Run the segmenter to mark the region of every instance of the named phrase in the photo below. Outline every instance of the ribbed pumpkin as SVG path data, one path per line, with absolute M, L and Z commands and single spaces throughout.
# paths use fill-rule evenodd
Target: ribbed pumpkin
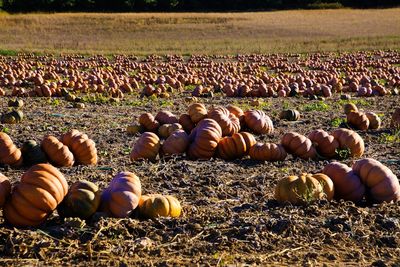
M 167 124 L 169 124 L 178 123 L 178 119 L 174 114 L 169 111 L 162 111 L 158 112 L 155 118 L 155 120 L 159 122 L 160 125 Z
M 244 113 L 242 109 L 236 106 L 230 104 L 226 107 L 229 111 L 231 113 L 236 116 L 239 120 L 241 125 L 245 124 L 244 123 Z
M 73 129 L 62 135 L 61 136 L 59 139 L 63 144 L 70 148 L 72 144 L 74 139 L 78 137 L 87 138 L 89 137 L 87 135 L 82 133 L 79 130 Z
M 150 132 L 144 132 L 139 138 L 135 144 L 131 152 L 130 157 L 132 161 L 134 161 L 140 159 L 146 159 L 155 160 L 159 152 L 160 146 L 160 141 L 159 137 L 155 134 Z
M 294 132 L 291 132 L 284 134 L 281 140 L 281 143 L 287 152 L 292 154 L 303 159 L 315 159 L 317 155 L 316 150 L 312 143 L 310 139 L 300 134 Z
M 325 166 L 322 172 L 326 175 L 330 177 L 333 182 L 335 189 L 335 199 L 342 199 L 357 202 L 361 201 L 363 199 L 365 192 L 365 186 L 361 182 L 360 177 L 355 174 L 350 167 L 344 164 L 338 162 L 334 162 Z
M 367 117 L 369 121 L 369 129 L 379 129 L 381 126 L 381 120 L 378 115 L 373 112 L 366 112 L 365 114 Z
M 273 133 L 274 129 L 272 120 L 262 111 L 260 110 L 249 110 L 251 111 L 246 111 L 244 114 L 244 120 L 247 127 L 257 134 L 269 134 Z
M 336 151 L 339 147 L 339 144 L 337 140 L 331 135 L 325 131 L 321 129 L 317 130 L 315 130 L 311 132 L 308 136 L 308 137 L 312 142 L 316 148 L 317 151 L 320 156 L 327 158 L 334 158 L 336 155 Z
M 348 124 L 356 129 L 365 131 L 368 130 L 369 126 L 369 122 L 370 124 L 368 117 L 362 112 L 361 112 L 352 111 L 347 114 L 347 122 Z
M 179 119 L 179 123 L 180 123 L 187 134 L 190 134 L 193 129 L 195 128 L 195 124 L 193 123 L 189 114 L 182 114 Z
M 74 138 L 73 137 L 70 147 L 69 147 L 73 154 L 77 163 L 79 164 L 86 165 L 96 165 L 98 159 L 97 154 L 97 150 L 95 146 L 95 142 L 91 139 L 88 138 L 87 135 L 83 134 Z
M 307 204 L 314 201 L 321 199 L 325 197 L 321 183 L 315 178 L 310 174 L 303 173 L 300 177 L 296 176 L 289 176 L 284 178 L 279 181 L 275 189 L 275 199 L 280 202 L 288 202 L 296 205 L 301 204 Z
M 258 143 L 257 143 L 250 149 L 249 154 L 250 158 L 255 160 L 264 161 L 284 161 L 287 156 L 287 154 L 283 146 L 279 144 L 265 143 L 266 144 Z
M 24 118 L 23 113 L 23 112 L 19 110 L 15 110 L 10 112 L 9 112 L 3 115 L 1 119 L 1 120 L 3 123 L 12 124 L 20 123 L 23 119 Z
M 283 110 L 280 114 L 280 119 L 291 121 L 295 121 L 299 120 L 300 116 L 300 115 L 299 111 L 292 109 L 288 109 L 290 110 Z
M 139 118 L 139 124 L 147 131 L 152 132 L 156 132 L 160 125 L 161 124 L 157 121 L 155 119 L 153 115 L 149 113 L 143 113 L 145 114 L 141 114 Z
M 377 203 L 395 201 L 400 201 L 400 188 L 399 181 L 395 174 L 387 167 L 378 161 L 370 158 L 365 158 L 367 159 L 362 159 L 355 162 L 352 168 L 355 174 L 356 174 L 361 178 L 361 182 L 367 187 L 367 195 L 372 201 Z
M 219 142 L 222 137 L 222 130 L 218 123 L 214 120 L 210 119 L 202 119 L 196 127 L 191 133 L 189 137 L 190 143 L 191 143 L 188 150 L 188 156 L 192 159 L 210 159 L 214 154 L 217 148 Z
M 162 138 L 167 138 L 175 131 L 182 129 L 182 126 L 178 123 L 174 123 L 172 124 L 164 124 L 159 127 L 158 131 L 158 135 Z
M 190 105 L 188 109 L 188 113 L 193 123 L 197 124 L 199 122 L 203 119 L 207 117 L 207 113 L 208 113 L 206 108 L 203 104 L 199 103 L 194 103 Z
M 106 212 L 110 215 L 114 217 L 121 218 L 128 217 L 132 212 L 138 205 L 141 197 L 141 184 L 139 179 L 134 173 L 130 172 L 120 172 L 114 177 L 107 188 L 103 192 L 101 198 L 101 209 Z
M 351 111 L 359 112 L 358 111 L 358 109 L 356 105 L 352 103 L 347 103 L 349 104 L 346 104 L 343 106 L 344 112 L 347 116 Z
M 73 183 L 71 186 L 68 193 L 57 209 L 58 212 L 61 217 L 78 217 L 82 219 L 87 219 L 95 213 L 100 205 L 101 193 L 97 185 L 91 182 L 84 180 Z
M 391 122 L 391 127 L 396 128 L 400 128 L 400 108 L 396 108 L 393 114 L 392 113 Z
M 23 174 L 21 181 L 14 189 L 9 200 L 6 203 L 4 207 L 4 215 L 7 221 L 11 224 L 18 227 L 38 226 L 45 221 L 47 217 L 51 214 L 62 201 L 68 192 L 68 185 L 62 173 L 50 164 L 39 164 L 33 166 Z
M 319 173 L 315 174 L 307 174 L 310 175 L 315 179 L 318 180 L 322 187 L 325 195 L 325 197 L 323 197 L 329 201 L 333 199 L 334 198 L 335 190 L 334 184 L 330 177 L 322 173 Z
M 9 196 L 11 192 L 11 184 L 7 177 L 0 173 L 0 208 L 3 207 L 4 204 Z
M 180 217 L 182 209 L 179 201 L 173 196 L 167 195 L 151 194 L 149 195 L 144 195 L 140 198 L 139 207 L 139 213 L 141 217 L 147 218 L 151 219 L 159 217 Z
M 230 136 L 240 131 L 240 122 L 238 118 L 234 115 L 229 112 L 229 110 L 223 107 L 216 107 L 211 109 L 210 109 L 208 113 L 208 118 L 215 120 L 221 127 L 223 136 Z
M 168 155 L 182 154 L 186 151 L 188 146 L 189 146 L 189 137 L 185 131 L 181 130 L 176 130 L 178 131 L 173 132 L 164 142 L 162 145 L 162 150 L 163 154 Z
M 16 147 L 11 139 L 6 133 L 0 132 L 0 164 L 5 164 L 10 165 L 14 167 L 18 167 L 22 165 L 23 159 L 21 155 L 22 155 L 20 150 Z
M 21 149 L 23 159 L 24 163 L 26 166 L 30 166 L 41 163 L 46 163 L 47 159 L 46 155 L 41 148 L 41 147 L 36 141 L 32 140 L 25 141 Z
M 74 165 L 74 156 L 67 146 L 60 142 L 56 137 L 52 136 L 47 136 L 42 140 L 41 145 L 42 150 L 46 153 L 47 157 L 51 163 L 52 163 L 56 166 L 61 167 L 70 167 Z
M 339 142 L 339 148 L 342 149 L 349 149 L 350 151 L 350 156 L 353 157 L 361 157 L 363 154 L 365 149 L 364 142 L 360 135 L 359 135 L 354 131 L 347 129 L 340 128 L 332 132 L 332 136 Z
M 252 134 L 245 132 L 240 133 L 236 133 L 229 137 L 228 136 L 221 139 L 218 144 L 217 151 L 217 155 L 221 158 L 227 160 L 240 159 L 248 153 L 252 146 L 256 144 L 256 140 Z

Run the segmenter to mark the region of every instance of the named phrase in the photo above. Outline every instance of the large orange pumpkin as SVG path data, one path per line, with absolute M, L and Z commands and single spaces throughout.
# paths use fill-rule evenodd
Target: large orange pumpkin
M 188 150 L 188 156 L 193 159 L 210 159 L 214 154 L 217 148 L 219 142 L 222 137 L 222 130 L 218 123 L 214 120 L 206 118 L 200 121 L 194 130 L 190 133 L 189 139 L 191 143 Z
M 17 167 L 22 165 L 23 160 L 21 154 L 21 150 L 16 147 L 11 139 L 6 133 L 0 132 L 0 163 L 10 165 L 14 167 Z
M 155 134 L 150 132 L 144 132 L 139 138 L 135 144 L 130 155 L 131 160 L 134 161 L 140 159 L 146 159 L 155 160 L 159 152 L 160 146 L 160 141 L 159 137 Z
M 368 130 L 369 126 L 369 120 L 365 113 L 356 111 L 350 111 L 347 115 L 347 122 L 348 124 L 356 129 L 365 131 Z
M 221 126 L 223 136 L 230 136 L 234 134 L 239 132 L 240 128 L 240 123 L 239 118 L 229 112 L 229 110 L 223 107 L 217 107 L 210 109 L 208 113 L 208 118 L 213 119 Z
M 49 215 L 53 212 L 62 201 L 68 192 L 68 185 L 62 173 L 50 164 L 39 164 L 33 166 L 23 174 L 21 181 L 14 189 L 9 200 L 6 203 L 4 207 L 4 215 L 7 221 L 11 224 L 18 227 L 37 226 L 44 222 Z
M 360 135 L 354 131 L 347 129 L 340 128 L 332 132 L 332 136 L 339 142 L 339 148 L 343 150 L 344 149 L 349 149 L 351 158 L 352 157 L 361 157 L 363 154 L 365 149 L 364 142 Z
M 334 158 L 336 155 L 336 150 L 339 148 L 339 144 L 337 140 L 331 135 L 325 131 L 321 129 L 317 130 L 315 130 L 311 132 L 308 136 L 308 137 L 312 142 L 314 144 L 319 155 L 326 158 Z
M 274 130 L 273 123 L 269 116 L 266 115 L 263 111 L 259 110 L 249 110 L 244 113 L 244 119 L 245 123 L 249 129 L 251 129 L 254 133 L 261 134 L 269 134 L 273 133 Z
M 226 160 L 230 160 L 242 158 L 244 156 L 248 153 L 252 146 L 256 144 L 256 140 L 255 140 L 254 136 L 246 132 L 236 133 L 229 137 L 225 137 L 220 140 L 218 144 L 217 151 L 217 155 L 221 158 Z
M 199 103 L 194 103 L 190 105 L 188 109 L 188 113 L 193 123 L 195 123 L 195 124 L 207 117 L 207 113 L 208 113 L 206 108 L 203 104 Z
M 279 144 L 267 143 L 263 144 L 261 143 L 257 143 L 250 149 L 249 154 L 250 158 L 255 160 L 264 161 L 283 161 L 287 156 L 287 154 L 283 146 Z
M 244 113 L 242 109 L 234 105 L 231 105 L 231 104 L 226 107 L 229 111 L 231 113 L 236 116 L 239 120 L 241 125 L 245 124 L 244 123 Z
M 287 152 L 292 154 L 303 159 L 315 159 L 317 155 L 316 150 L 312 143 L 310 139 L 300 134 L 294 132 L 291 132 L 284 134 L 281 140 L 281 143 Z
M 45 153 L 50 162 L 57 166 L 62 167 L 70 167 L 74 165 L 74 157 L 73 155 L 67 146 L 60 142 L 56 137 L 52 136 L 47 136 L 42 140 L 41 144 L 41 148 Z

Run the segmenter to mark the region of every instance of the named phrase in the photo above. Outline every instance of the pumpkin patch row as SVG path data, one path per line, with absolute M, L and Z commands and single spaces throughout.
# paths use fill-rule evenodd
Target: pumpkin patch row
M 33 166 L 22 175 L 20 183 L 11 190 L 11 185 L 9 181 L 4 175 L 0 174 L 0 207 L 3 207 L 3 215 L 8 223 L 17 227 L 35 227 L 41 225 L 56 209 L 60 217 L 78 217 L 82 219 L 88 219 L 97 211 L 105 212 L 109 216 L 120 218 L 130 217 L 136 210 L 142 218 L 155 218 L 160 216 L 179 217 L 181 213 L 181 205 L 175 197 L 156 194 L 142 195 L 142 188 L 139 178 L 132 172 L 122 172 L 116 175 L 105 190 L 100 191 L 96 184 L 88 181 L 78 181 L 69 188 L 67 181 L 62 173 L 56 168 L 49 164 L 42 163 Z

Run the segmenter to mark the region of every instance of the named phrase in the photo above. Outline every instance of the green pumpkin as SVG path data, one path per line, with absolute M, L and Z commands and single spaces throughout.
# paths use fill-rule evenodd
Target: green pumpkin
M 19 99 L 11 100 L 13 99 L 9 100 L 8 105 L 10 107 L 16 107 L 18 108 L 23 106 L 24 104 L 23 100 Z
M 10 112 L 3 115 L 2 118 L 2 122 L 4 123 L 11 124 L 15 124 L 21 122 L 24 116 L 23 117 L 23 112 L 19 110 L 14 110 Z
M 21 149 L 23 159 L 24 163 L 26 166 L 30 166 L 35 165 L 41 163 L 47 163 L 48 161 L 46 155 L 41 148 L 41 147 L 36 141 L 32 140 L 25 141 Z
M 282 119 L 290 121 L 296 121 L 300 118 L 300 114 L 299 111 L 292 109 L 288 110 L 285 110 L 281 112 L 280 117 Z
M 74 183 L 70 188 L 67 195 L 62 202 L 57 208 L 60 217 L 64 218 L 67 217 L 78 217 L 82 219 L 87 219 L 94 214 L 97 210 L 100 204 L 101 193 L 97 185 L 89 181 L 83 180 Z

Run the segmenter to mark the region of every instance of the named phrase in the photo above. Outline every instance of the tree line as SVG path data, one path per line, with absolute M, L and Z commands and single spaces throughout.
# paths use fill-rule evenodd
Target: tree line
M 82 11 L 105 12 L 123 12 L 146 11 L 230 11 L 265 10 L 297 9 L 340 8 L 344 7 L 359 8 L 365 8 L 388 7 L 400 6 L 400 0 L 303 0 L 111 0 L 113 1 L 105 0 L 3 0 L 2 9 L 11 12 L 27 12 L 44 11 L 48 12 L 59 11 Z

